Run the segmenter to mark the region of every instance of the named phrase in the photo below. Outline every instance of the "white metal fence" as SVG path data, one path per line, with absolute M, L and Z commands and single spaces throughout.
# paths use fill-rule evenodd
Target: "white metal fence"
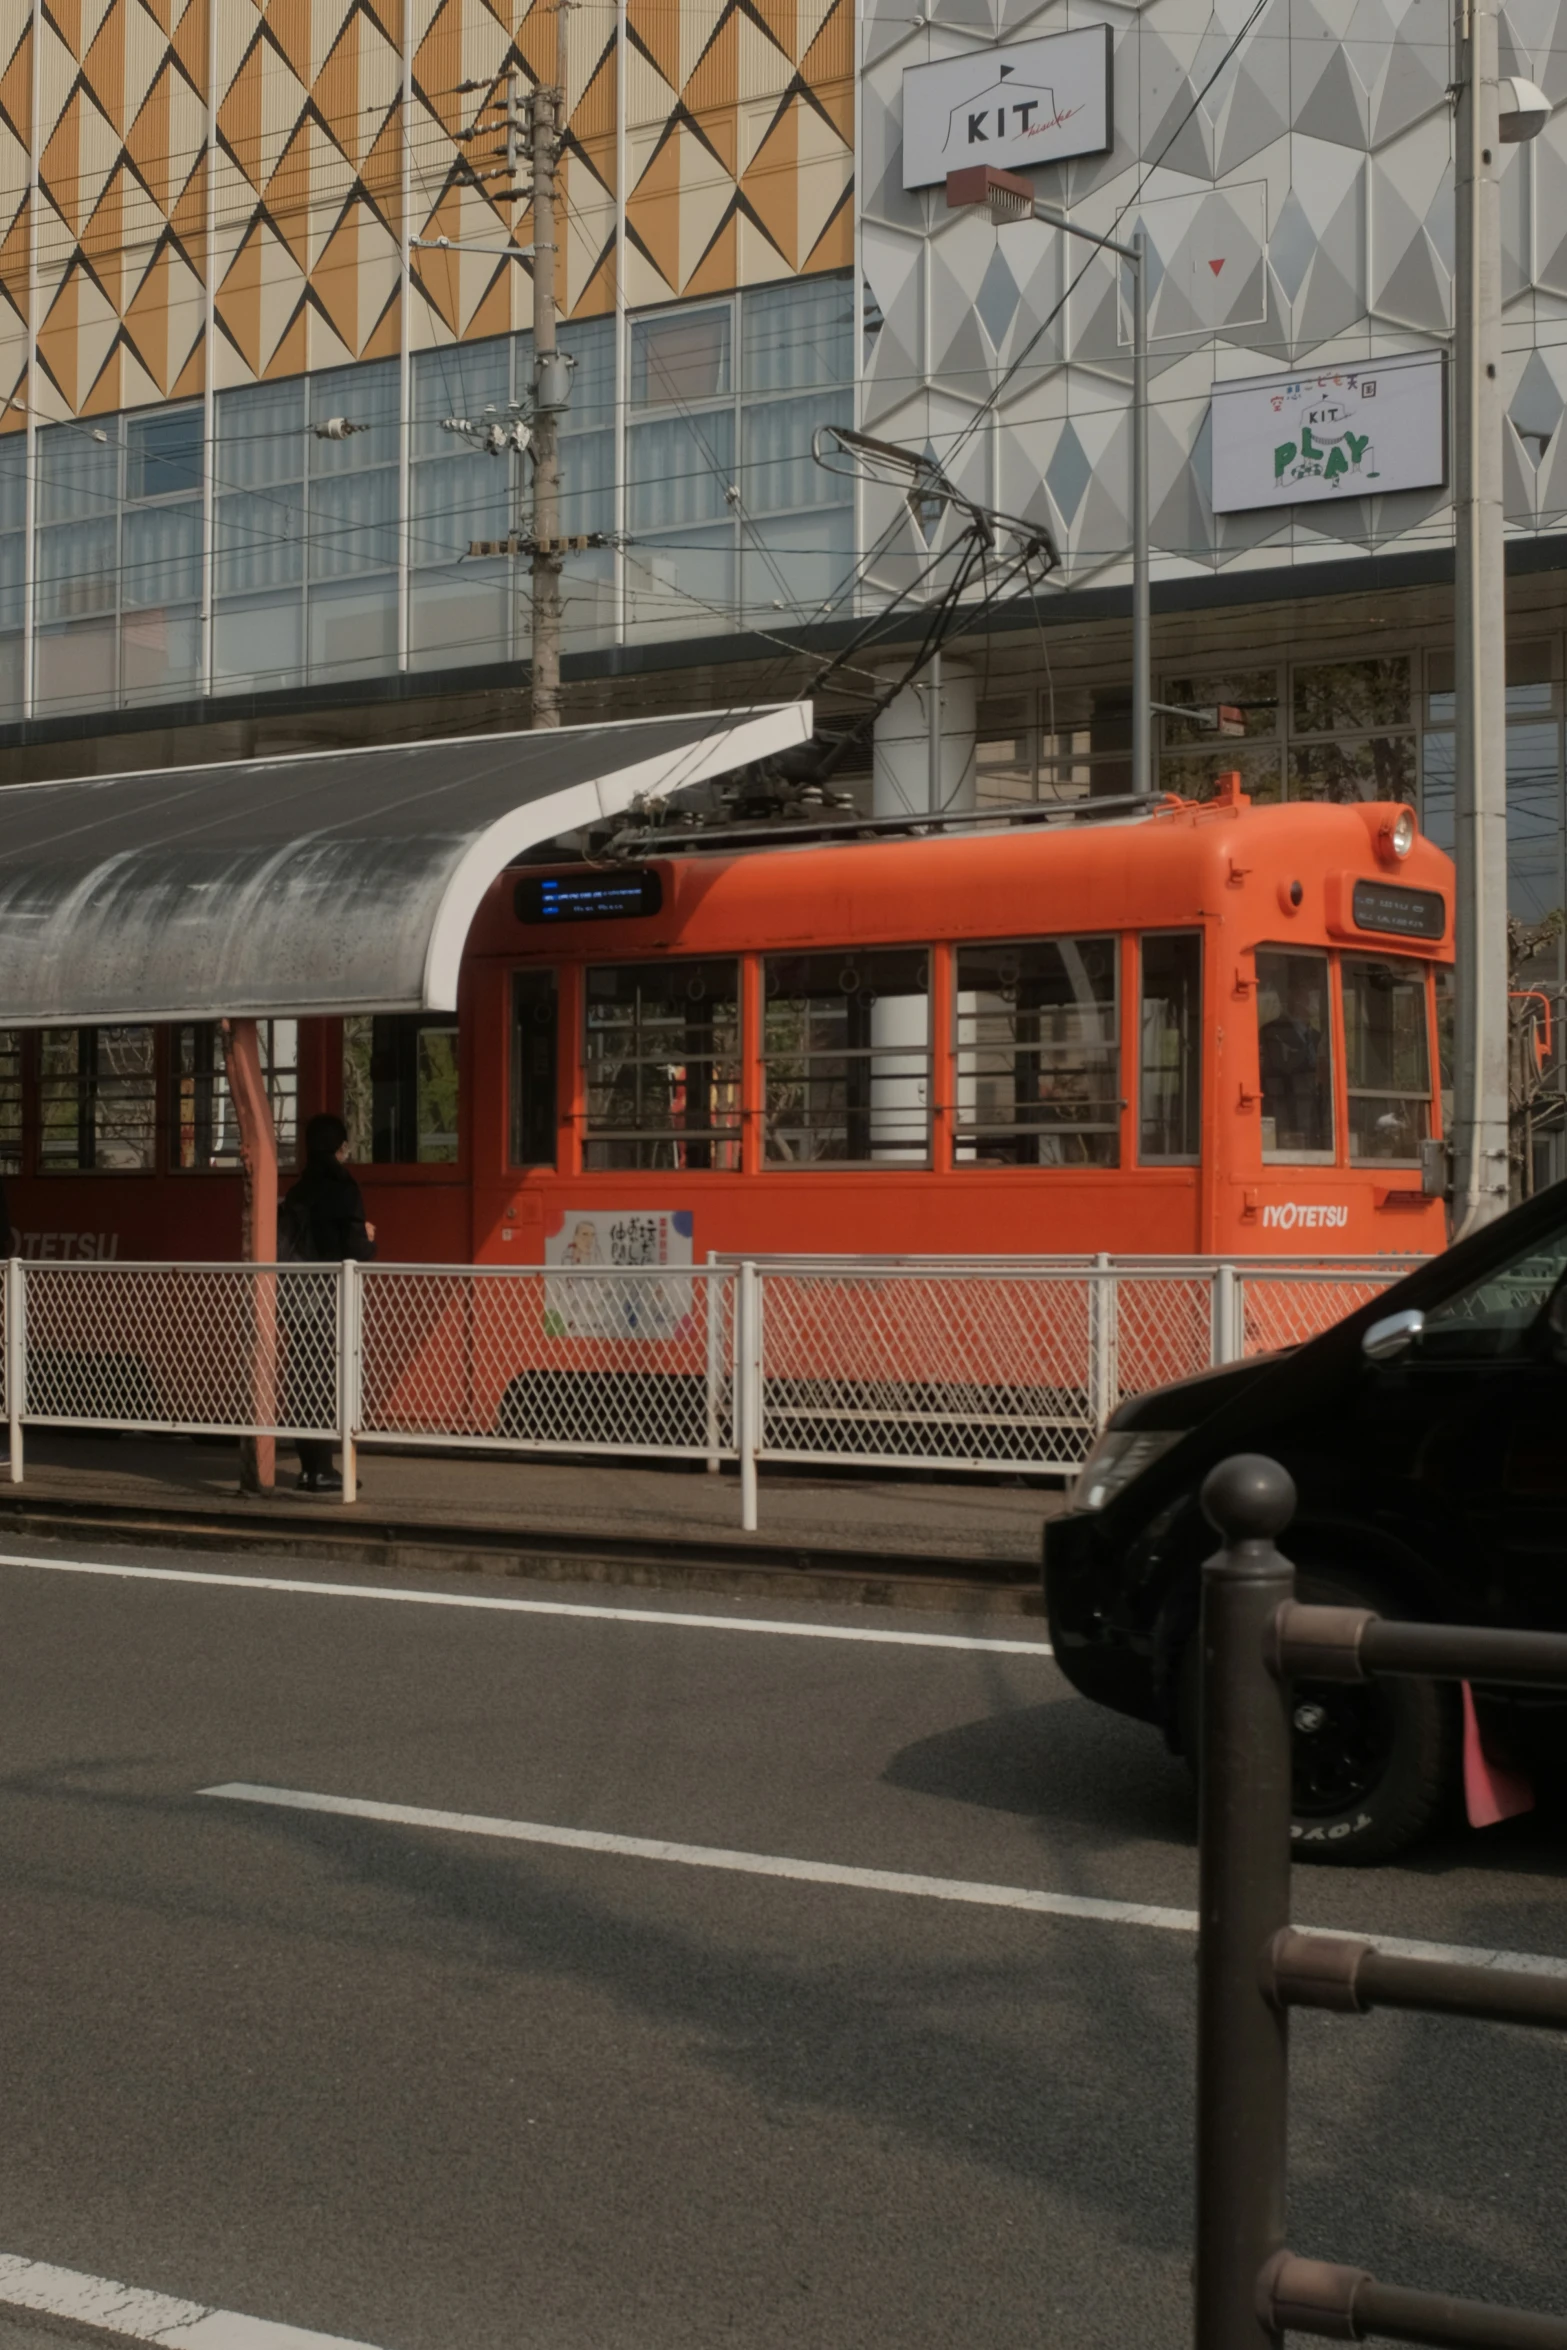
M 757 1467 L 768 1462 L 1048 1474 L 1074 1471 L 1123 1397 L 1205 1368 L 1308 1338 L 1387 1288 L 1411 1260 L 805 1259 L 716 1260 L 674 1269 L 6 1263 L 0 1375 L 13 1483 L 22 1481 L 26 1426 L 318 1438 L 343 1446 L 345 1498 L 353 1498 L 355 1453 L 363 1445 L 736 1462 L 744 1527 L 757 1526 Z

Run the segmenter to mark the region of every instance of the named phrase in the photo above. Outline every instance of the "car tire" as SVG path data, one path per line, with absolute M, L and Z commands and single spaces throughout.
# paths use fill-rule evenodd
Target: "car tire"
M 1291 1833 L 1293 1857 L 1305 1861 L 1355 1866 L 1381 1864 L 1411 1846 L 1450 1809 L 1460 1783 L 1462 1719 L 1457 1687 L 1426 1680 L 1389 1678 L 1358 1685 L 1297 1682 L 1293 1689 L 1295 1802 Z M 1394 1617 L 1404 1611 L 1368 1582 L 1311 1570 L 1298 1577 L 1297 1597 L 1310 1604 L 1369 1608 Z M 1177 1688 L 1181 1745 L 1195 1777 L 1200 1746 L 1200 1644 L 1194 1635 L 1181 1656 Z

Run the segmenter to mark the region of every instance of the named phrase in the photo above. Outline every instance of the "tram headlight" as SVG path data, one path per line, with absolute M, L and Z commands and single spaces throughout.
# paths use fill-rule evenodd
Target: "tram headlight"
M 1100 1438 L 1085 1463 L 1072 1490 L 1071 1505 L 1078 1510 L 1095 1510 L 1103 1507 L 1178 1441 L 1185 1430 L 1108 1430 Z
M 1411 810 L 1404 808 L 1381 828 L 1378 838 L 1378 849 L 1384 861 L 1391 864 L 1400 862 L 1408 856 L 1414 844 L 1416 833 L 1415 819 Z

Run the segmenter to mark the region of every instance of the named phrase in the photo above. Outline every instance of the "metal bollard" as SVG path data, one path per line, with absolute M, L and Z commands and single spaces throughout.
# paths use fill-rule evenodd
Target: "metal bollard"
M 1270 2001 L 1265 1986 L 1269 1946 L 1290 1923 L 1291 1730 L 1288 1688 L 1267 1667 L 1263 1648 L 1277 1608 L 1293 1596 L 1294 1570 L 1273 1544 L 1293 1513 L 1296 1495 L 1287 1471 L 1262 1455 L 1238 1455 L 1215 1467 L 1201 1489 L 1204 1513 L 1225 1541 L 1203 1570 L 1198 2021 L 1198 2192 L 1195 2287 L 1196 2350 L 1277 2350 L 1282 2341 L 1261 2294 L 1261 2272 L 1284 2248 L 1288 2087 L 1286 2010 Z

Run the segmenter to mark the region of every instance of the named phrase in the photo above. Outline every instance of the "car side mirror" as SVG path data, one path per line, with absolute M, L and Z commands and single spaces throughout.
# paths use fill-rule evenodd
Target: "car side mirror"
M 1425 1317 L 1419 1309 L 1407 1309 L 1382 1318 L 1372 1324 L 1364 1331 L 1361 1343 L 1363 1355 L 1371 1362 L 1386 1362 L 1398 1358 L 1420 1337 L 1425 1325 Z

